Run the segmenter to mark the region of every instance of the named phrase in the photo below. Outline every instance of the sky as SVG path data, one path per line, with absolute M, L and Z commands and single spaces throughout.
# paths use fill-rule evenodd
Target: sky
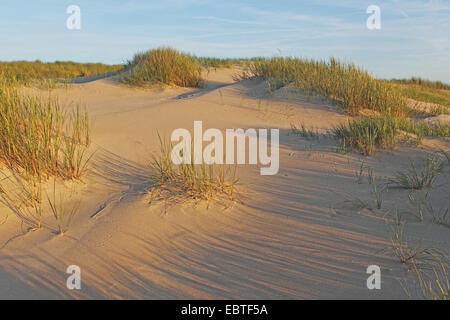
M 415 76 L 450 83 L 450 0 L 276 0 L 243 0 L 133 0 L 43 0 L 39 1 L 19 0 L 0 0 L 0 60 L 6 61 L 19 60 L 65 61 L 119 63 L 132 59 L 134 53 L 161 46 L 169 46 L 200 56 L 230 57 L 277 56 L 291 56 L 321 59 L 326 59 L 332 56 L 348 62 L 353 61 L 380 78 L 401 78 Z M 366 22 L 370 15 L 365 11 L 371 5 L 378 5 L 381 11 L 381 30 L 371 30 L 367 28 Z M 65 23 L 70 15 L 66 11 L 70 5 L 77 5 L 81 11 L 81 30 L 69 30 Z

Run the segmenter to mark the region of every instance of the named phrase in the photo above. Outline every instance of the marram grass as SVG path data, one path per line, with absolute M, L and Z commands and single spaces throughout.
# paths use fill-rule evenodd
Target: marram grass
M 140 85 L 138 86 L 160 84 L 180 86 L 181 87 L 197 87 L 201 86 L 202 80 L 201 73 L 202 67 L 198 60 L 189 54 L 180 52 L 172 48 L 168 48 L 163 47 L 136 54 L 133 59 L 128 65 L 128 72 L 124 73 L 121 78 L 122 82 L 132 85 Z
M 342 148 L 361 151 L 364 155 L 370 155 L 374 152 L 376 148 L 390 148 L 395 146 L 395 138 L 398 132 L 398 127 L 395 123 L 395 119 L 384 115 L 384 117 L 362 117 L 350 120 L 345 124 L 335 127 L 332 131 L 336 139 L 338 139 Z
M 395 187 L 413 190 L 420 190 L 424 188 L 430 188 L 434 183 L 438 175 L 440 175 L 443 171 L 445 166 L 445 162 L 439 157 L 435 156 L 433 157 L 429 156 L 417 164 L 410 158 L 410 166 L 408 170 L 396 172 L 395 176 L 390 180 L 390 184 Z
M 395 79 L 389 80 L 389 82 L 407 85 L 415 85 L 428 88 L 442 90 L 450 90 L 450 85 L 446 83 L 444 83 L 440 81 L 432 81 L 416 77 L 413 77 L 409 79 Z
M 195 165 L 192 157 L 190 163 L 183 163 L 175 166 L 171 158 L 172 144 L 159 136 L 160 147 L 160 151 L 158 155 L 154 157 L 151 163 L 151 168 L 155 173 L 152 179 L 154 183 L 152 191 L 169 194 L 175 197 L 181 196 L 182 198 L 189 199 L 196 201 L 228 201 L 234 203 L 236 199 L 236 185 L 238 181 L 236 174 L 236 167 L 224 165 L 209 165 L 203 164 L 199 165 Z
M 332 135 L 339 141 L 340 148 L 344 150 L 356 150 L 365 155 L 371 155 L 376 149 L 391 148 L 395 147 L 397 135 L 401 132 L 411 133 L 415 135 L 417 144 L 420 144 L 425 136 L 429 136 L 445 138 L 450 136 L 450 124 L 446 123 L 431 123 L 421 120 L 413 120 L 405 118 L 398 118 L 387 115 L 379 116 L 363 116 L 348 120 L 348 122 L 335 127 L 331 130 Z
M 376 79 L 366 71 L 353 64 L 344 63 L 332 58 L 328 61 L 319 61 L 296 58 L 274 57 L 269 59 L 259 58 L 250 63 L 248 73 L 268 80 L 272 87 L 278 88 L 287 85 L 292 85 L 307 92 L 322 95 L 334 99 L 351 115 L 356 115 L 360 109 L 368 109 L 397 117 L 406 115 L 406 101 L 391 85 L 382 80 Z
M 4 84 L 9 86 L 18 85 L 30 85 L 36 82 L 43 81 L 47 81 L 51 79 L 64 79 L 95 75 L 113 71 L 117 71 L 123 69 L 124 65 L 108 65 L 100 63 L 78 63 L 69 61 L 65 62 L 55 61 L 57 62 L 42 62 L 38 60 L 33 62 L 27 61 L 0 62 L 0 84 Z
M 87 163 L 86 150 L 90 143 L 90 132 L 88 114 L 77 107 L 70 112 L 63 112 L 60 108 L 58 102 L 51 98 L 42 99 L 37 97 L 31 97 L 23 96 L 19 90 L 2 86 L 0 90 L 0 165 L 6 166 L 13 171 L 24 171 L 27 175 L 43 180 L 47 179 L 52 176 L 56 176 L 66 179 L 80 179 Z

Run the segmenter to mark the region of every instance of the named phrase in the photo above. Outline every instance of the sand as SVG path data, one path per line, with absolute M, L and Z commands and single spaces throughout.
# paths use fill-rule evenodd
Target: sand
M 390 189 L 384 196 L 382 210 L 375 209 L 372 187 L 365 176 L 359 184 L 355 174 L 364 160 L 365 166 L 371 166 L 380 182 L 409 165 L 409 158 L 417 158 L 441 149 L 450 150 L 449 140 L 427 139 L 418 147 L 403 142 L 394 150 L 381 151 L 370 157 L 352 153 L 336 153 L 336 142 L 325 135 L 326 130 L 347 120 L 347 116 L 329 101 L 287 88 L 268 94 L 265 82 L 257 79 L 234 82 L 235 69 L 209 71 L 204 89 L 174 88 L 131 88 L 107 78 L 51 91 L 68 109 L 73 102 L 86 105 L 92 121 L 93 156 L 88 173 L 68 201 L 80 201 L 81 206 L 67 234 L 59 237 L 50 228 L 30 232 L 9 209 L 0 204 L 0 299 L 53 299 L 69 298 L 84 299 L 404 299 L 408 297 L 401 285 L 404 280 L 413 281 L 414 275 L 388 250 L 389 234 L 385 219 L 397 211 L 404 212 L 410 210 L 407 190 Z M 202 120 L 204 128 L 280 128 L 280 172 L 274 176 L 260 176 L 258 166 L 244 165 L 238 167 L 240 197 L 232 208 L 225 208 L 219 204 L 169 204 L 162 201 L 150 203 L 146 191 L 150 185 L 148 163 L 158 148 L 157 132 L 167 138 L 176 127 L 192 130 L 194 120 Z M 408 238 L 436 247 L 449 254 L 450 243 L 449 228 L 433 223 L 429 217 L 421 223 L 406 215 Z M 449 207 L 449 172 L 439 177 L 432 192 L 433 205 L 443 208 Z M 66 289 L 66 269 L 70 264 L 81 267 L 82 290 Z M 323 134 L 319 140 L 306 140 L 290 131 L 292 123 L 315 127 Z M 368 265 L 381 266 L 382 290 L 368 290 L 366 286 Z M 356 208 L 343 201 L 348 193 L 370 202 L 370 208 Z M 53 225 L 51 213 L 46 213 L 48 223 Z

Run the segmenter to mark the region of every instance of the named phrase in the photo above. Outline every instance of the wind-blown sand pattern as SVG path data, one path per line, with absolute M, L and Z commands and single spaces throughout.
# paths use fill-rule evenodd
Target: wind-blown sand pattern
M 232 77 L 236 69 L 219 69 L 208 73 L 205 87 L 201 89 L 177 88 L 152 89 L 131 88 L 107 78 L 51 91 L 68 109 L 73 101 L 87 106 L 92 124 L 93 156 L 88 173 L 78 185 L 74 197 L 81 200 L 81 207 L 68 233 L 61 238 L 48 230 L 30 231 L 4 206 L 0 204 L 0 299 L 43 298 L 221 299 L 315 299 L 319 298 L 386 299 L 407 298 L 400 282 L 415 277 L 386 248 L 390 246 L 384 211 L 353 208 L 344 203 L 343 192 L 373 202 L 372 188 L 365 179 L 360 183 L 356 183 L 355 172 L 363 160 L 380 177 L 390 177 L 398 170 L 408 168 L 410 156 L 416 158 L 441 149 L 449 151 L 448 139 L 426 139 L 420 147 L 403 144 L 391 151 L 381 151 L 368 158 L 355 153 L 342 154 L 336 152 L 336 142 L 325 134 L 328 129 L 347 120 L 347 116 L 329 101 L 283 88 L 271 94 L 267 93 L 265 81 L 256 78 L 235 82 Z M 238 166 L 240 200 L 231 208 L 224 208 L 218 204 L 207 205 L 175 204 L 162 201 L 150 203 L 146 191 L 150 183 L 148 164 L 152 154 L 158 151 L 158 132 L 167 138 L 175 128 L 192 129 L 194 120 L 202 120 L 204 128 L 280 128 L 280 172 L 274 176 L 260 176 L 258 166 Z M 419 225 L 411 219 L 407 229 L 412 238 L 445 251 L 450 247 L 449 231 L 445 226 L 425 221 Z M 448 174 L 439 176 L 432 194 L 435 207 L 448 207 L 449 182 Z M 383 207 L 406 210 L 408 190 L 391 189 L 384 196 Z M 82 290 L 70 291 L 65 287 L 68 265 L 79 265 L 82 271 Z M 366 267 L 378 264 L 382 270 L 382 290 L 368 290 L 366 286 Z M 291 133 L 291 123 L 303 123 L 308 127 L 315 127 L 321 135 L 319 140 L 305 140 Z

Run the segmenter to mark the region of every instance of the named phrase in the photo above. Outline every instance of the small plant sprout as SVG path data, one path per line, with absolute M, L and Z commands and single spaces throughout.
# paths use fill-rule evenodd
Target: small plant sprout
M 364 165 L 364 161 L 361 161 L 361 163 L 358 171 L 355 172 L 355 174 L 357 179 L 357 183 L 360 184 L 362 183 L 364 170 L 365 166 Z
M 371 181 L 373 192 L 374 194 L 376 199 L 377 209 L 381 210 L 383 199 L 383 192 L 384 192 L 386 187 L 385 186 L 380 189 L 377 186 L 377 184 L 374 176 L 372 176 L 372 183 Z
M 64 199 L 63 194 L 64 190 L 59 192 L 59 197 L 57 197 L 57 188 L 56 179 L 54 179 L 53 184 L 53 192 L 51 198 L 48 194 L 47 197 L 48 203 L 52 213 L 56 221 L 57 229 L 58 234 L 62 236 L 67 232 L 74 217 L 78 211 L 80 202 L 77 202 L 68 209 L 65 202 L 68 199 Z M 63 188 L 65 186 L 60 186 Z
M 419 221 L 423 221 L 424 219 L 421 200 L 418 196 L 413 193 L 409 193 L 408 198 L 409 198 L 409 202 L 413 205 L 415 210 L 412 213 L 412 215 L 418 219 Z
M 342 193 L 341 196 L 343 196 L 345 200 L 343 202 L 359 210 L 366 209 L 366 208 L 370 209 L 370 205 L 365 201 L 364 201 L 357 197 L 351 194 L 347 193 Z
M 373 182 L 374 178 L 374 169 L 370 167 L 367 168 L 368 179 L 368 183 L 371 184 Z
M 430 198 L 430 194 L 431 193 L 427 192 L 424 197 L 420 199 L 423 206 L 425 210 L 432 219 L 433 222 L 449 228 L 450 228 L 450 214 L 449 216 L 450 207 L 445 208 L 447 209 L 442 208 L 436 209 L 433 205 Z
M 450 153 L 447 152 L 441 149 L 439 152 L 444 156 L 447 161 L 447 165 L 450 166 Z

